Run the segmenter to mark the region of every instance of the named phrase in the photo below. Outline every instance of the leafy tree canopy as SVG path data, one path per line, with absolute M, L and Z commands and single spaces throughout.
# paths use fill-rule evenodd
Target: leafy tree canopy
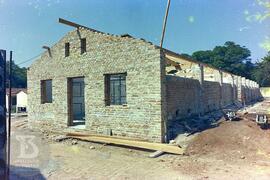
M 12 78 L 11 76 L 12 84 L 12 88 L 26 88 L 27 86 L 27 69 L 24 67 L 20 67 L 13 62 L 12 63 Z M 7 62 L 7 70 L 9 69 L 9 62 Z M 8 73 L 7 71 L 7 80 L 9 78 Z
M 258 63 L 256 63 L 256 67 L 253 71 L 253 78 L 262 86 L 270 86 L 270 52 L 268 52 L 268 53 L 263 59 L 262 57 L 262 61 Z
M 251 79 L 252 77 L 251 71 L 254 69 L 254 65 L 251 61 L 250 57 L 251 53 L 249 49 L 243 46 L 241 46 L 233 42 L 229 41 L 222 46 L 216 46 L 213 50 L 199 51 L 194 52 L 191 57 L 197 60 L 211 65 L 219 69 L 221 69 L 232 73 L 241 76 Z

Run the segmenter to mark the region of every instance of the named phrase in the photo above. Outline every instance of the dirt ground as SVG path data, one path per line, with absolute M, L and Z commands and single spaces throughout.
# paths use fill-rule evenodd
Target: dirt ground
M 150 151 L 145 151 L 102 144 L 79 141 L 70 139 L 59 141 L 59 134 L 54 134 L 43 131 L 29 129 L 26 117 L 17 118 L 13 118 L 12 131 L 12 135 L 15 139 L 12 143 L 12 152 L 11 165 L 12 179 L 108 179 L 212 179 L 251 179 L 266 180 L 270 179 L 270 129 L 266 130 L 262 130 L 254 121 L 254 117 L 251 113 L 263 111 L 266 112 L 270 107 L 270 100 L 265 100 L 264 102 L 258 103 L 247 109 L 249 114 L 242 115 L 239 121 L 226 121 L 221 119 L 218 126 L 196 134 L 191 139 L 184 155 L 177 155 L 165 154 L 157 158 L 149 158 Z M 28 149 L 31 144 L 29 140 L 22 140 L 22 137 L 34 137 L 33 144 L 38 148 L 38 154 L 28 157 L 27 162 L 22 155 L 22 141 L 28 142 Z

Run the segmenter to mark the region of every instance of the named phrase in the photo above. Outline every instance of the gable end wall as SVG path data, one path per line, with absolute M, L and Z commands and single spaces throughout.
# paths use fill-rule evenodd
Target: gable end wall
M 29 110 L 29 119 L 33 121 L 42 121 L 47 122 L 56 127 L 60 127 L 67 128 L 68 115 L 67 96 L 67 78 L 83 76 L 85 81 L 85 94 L 86 132 L 98 134 L 105 134 L 110 130 L 114 136 L 125 136 L 149 141 L 158 142 L 162 142 L 162 121 L 166 116 L 162 98 L 161 94 L 165 89 L 165 66 L 164 61 L 161 57 L 160 50 L 153 45 L 144 41 L 136 39 L 119 37 L 97 33 L 82 29 L 79 31 L 73 30 L 51 48 L 51 58 L 46 51 L 40 59 L 33 63 L 28 72 Z M 105 106 L 104 97 L 104 74 L 119 73 L 123 73 L 127 72 L 126 88 L 127 86 L 127 106 Z M 53 93 L 53 103 L 49 104 L 41 104 L 40 96 L 40 80 L 52 79 Z M 87 52 L 80 55 L 80 38 L 86 38 L 87 44 Z M 66 42 L 70 42 L 70 57 L 64 57 L 64 47 Z

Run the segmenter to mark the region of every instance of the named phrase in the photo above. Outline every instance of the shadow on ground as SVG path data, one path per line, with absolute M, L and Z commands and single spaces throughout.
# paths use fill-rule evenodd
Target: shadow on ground
M 186 137 L 196 133 L 201 132 L 208 129 L 214 128 L 219 126 L 220 122 L 219 122 L 222 117 L 222 113 L 220 112 L 218 112 L 214 115 L 208 115 L 201 117 L 196 116 L 192 116 L 184 118 L 178 118 L 174 119 L 169 122 L 168 123 L 168 128 L 167 133 L 168 131 L 168 136 L 169 140 L 175 139 L 176 138 L 180 135 L 184 135 Z
M 235 112 L 239 110 L 243 110 L 247 108 L 248 107 L 253 107 L 257 102 L 255 101 L 253 101 L 248 104 L 246 104 L 243 108 L 243 104 L 239 103 L 239 102 L 225 107 L 221 110 L 217 110 L 206 114 L 205 115 L 200 117 L 198 116 L 191 115 L 185 118 L 176 118 L 169 121 L 167 126 L 168 138 L 170 140 L 177 138 L 179 136 L 183 136 L 187 137 L 196 133 L 202 132 L 206 130 L 215 128 L 219 126 L 221 122 L 229 119 L 226 119 L 226 113 L 229 111 L 233 111 Z M 241 118 L 237 118 L 233 121 L 238 121 L 242 120 Z M 264 99 L 260 99 L 258 102 L 263 100 Z
M 187 137 L 193 134 L 204 131 L 210 129 L 218 127 L 222 121 L 229 120 L 225 118 L 228 111 L 232 111 L 236 112 L 238 110 L 243 107 L 238 107 L 235 105 L 230 105 L 232 106 L 228 106 L 222 110 L 219 110 L 208 113 L 203 116 L 192 116 L 192 115 L 185 118 L 176 118 L 168 122 L 168 129 L 167 131 L 169 135 L 169 140 L 174 139 L 178 136 L 180 135 L 184 135 Z M 237 118 L 233 120 L 236 121 L 240 121 L 241 119 L 242 118 Z
M 9 179 L 12 180 L 45 180 L 46 178 L 41 174 L 40 170 L 36 168 L 22 167 L 15 166 L 11 166 L 10 170 L 10 174 Z

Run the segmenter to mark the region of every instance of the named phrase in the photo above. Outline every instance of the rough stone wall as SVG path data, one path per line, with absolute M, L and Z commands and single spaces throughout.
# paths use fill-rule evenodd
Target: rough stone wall
M 260 89 L 261 88 L 252 87 L 248 87 L 250 88 L 245 88 L 247 92 L 245 93 L 247 94 L 246 97 L 247 95 L 246 99 L 247 103 L 251 103 L 255 102 L 259 99 L 262 99 L 264 97 L 261 92 Z
M 252 100 L 251 93 L 251 88 L 246 88 L 246 100 L 249 104 Z
M 182 118 L 194 115 L 198 115 L 200 112 L 199 102 L 201 101 L 200 96 L 200 84 L 198 80 L 194 79 L 185 78 L 176 76 L 166 75 L 167 84 L 166 82 L 167 92 L 167 103 L 168 119 Z M 220 109 L 220 105 L 225 106 L 233 104 L 234 101 L 233 96 L 233 89 L 231 84 L 223 83 L 222 90 L 219 82 L 208 81 L 204 81 L 202 89 L 203 93 L 202 99 L 203 103 L 203 112 L 206 113 L 216 110 Z
M 199 114 L 200 112 L 199 101 L 201 101 L 200 96 L 200 84 L 198 80 L 194 79 L 185 78 L 176 76 L 167 75 L 166 77 L 167 83 L 166 81 L 167 93 L 167 102 L 168 120 L 173 119 L 177 117 L 180 118 Z M 205 113 L 220 109 L 221 102 L 223 107 L 233 103 L 233 90 L 231 84 L 223 83 L 222 92 L 219 82 L 208 81 L 204 81 L 203 86 L 203 95 L 202 99 L 203 103 L 203 112 Z M 222 103 L 221 100 L 221 91 L 222 93 Z
M 77 77 L 84 77 L 85 85 L 85 107 L 86 131 L 97 134 L 105 134 L 110 131 L 116 136 L 124 136 L 136 138 L 149 141 L 160 142 L 164 141 L 167 121 L 176 117 L 185 117 L 203 112 L 204 113 L 210 112 L 218 109 L 222 106 L 228 105 L 234 102 L 233 97 L 237 98 L 242 101 L 241 97 L 245 97 L 248 101 L 258 96 L 258 87 L 250 91 L 251 87 L 240 84 L 236 87 L 237 91 L 237 96 L 233 95 L 232 85 L 224 83 L 221 89 L 220 83 L 223 81 L 219 73 L 214 81 L 202 81 L 202 88 L 199 80 L 194 79 L 184 78 L 177 76 L 165 75 L 165 55 L 159 48 L 145 41 L 128 37 L 121 37 L 80 29 L 71 31 L 50 49 L 51 57 L 47 51 L 31 66 L 28 72 L 28 102 L 29 120 L 47 122 L 56 127 L 67 128 L 68 116 L 68 92 L 67 85 L 68 78 Z M 127 91 L 127 105 L 115 106 L 117 105 L 106 106 L 104 99 L 104 74 L 112 74 L 115 73 L 127 73 L 126 85 Z M 52 103 L 41 104 L 41 80 L 46 80 L 52 78 L 53 99 Z M 86 38 L 87 44 L 87 52 L 81 55 L 80 42 L 80 38 Z M 70 42 L 70 57 L 64 57 L 65 51 L 64 47 L 66 42 Z M 251 95 L 254 91 L 255 95 Z
M 199 92 L 200 84 L 198 80 L 186 78 L 176 76 L 166 75 L 167 102 L 168 120 L 175 119 L 176 117 L 178 118 L 182 118 L 187 116 L 190 115 L 198 114 L 199 112 Z
M 245 103 L 245 104 L 249 104 L 251 101 L 250 95 L 250 91 L 249 86 L 248 88 L 245 84 L 243 87 L 242 85 L 242 97 L 244 98 L 242 98 Z
M 78 31 L 75 30 L 70 32 L 56 44 L 51 49 L 51 58 L 46 51 L 39 60 L 32 64 L 28 72 L 29 112 L 29 120 L 36 120 L 47 121 L 56 126 L 63 127 L 67 127 L 68 116 L 67 87 L 67 79 L 71 77 L 84 77 L 85 85 L 85 108 L 86 130 L 92 133 L 103 134 L 111 130 L 113 135 L 120 136 L 124 136 L 143 139 L 148 141 L 161 142 L 163 132 L 162 128 L 166 115 L 166 106 L 162 106 L 166 103 L 161 95 L 165 90 L 165 64 L 159 49 L 153 45 L 145 41 L 128 37 L 121 37 L 104 34 L 82 29 Z M 127 101 L 127 105 L 117 105 L 105 106 L 104 97 L 104 74 L 112 74 L 114 73 L 127 73 L 126 81 Z M 41 91 L 40 80 L 52 79 L 52 85 L 53 103 L 41 104 Z M 87 53 L 81 54 L 80 46 L 80 38 L 86 38 L 87 44 Z M 64 49 L 66 41 L 70 43 L 70 57 L 64 57 L 65 51 Z
M 258 92 L 257 89 L 253 87 L 251 90 L 251 101 L 253 102 L 257 100 L 258 99 L 262 98 L 262 96 L 259 90 Z
M 242 103 L 242 98 L 243 94 L 242 96 L 243 89 L 241 84 L 242 83 L 238 81 L 237 92 L 237 101 L 240 103 Z
M 222 103 L 223 107 L 230 105 L 233 103 L 233 92 L 232 85 L 227 83 L 223 83 L 222 88 L 223 90 L 222 91 L 223 95 L 222 93 L 222 98 L 223 102 Z
M 220 108 L 220 96 L 221 98 L 220 89 L 220 84 L 218 82 L 208 81 L 204 81 L 204 87 L 203 85 L 204 92 L 203 97 L 204 111 L 205 113 L 210 112 L 216 110 Z

